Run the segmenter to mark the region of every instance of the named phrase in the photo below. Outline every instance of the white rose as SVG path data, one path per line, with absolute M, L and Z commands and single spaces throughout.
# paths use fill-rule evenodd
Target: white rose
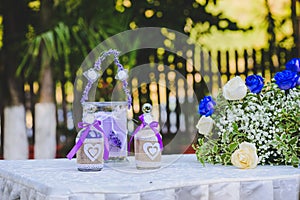
M 239 149 L 238 149 L 233 153 L 231 157 L 231 161 L 233 165 L 239 168 L 245 169 L 249 169 L 254 168 L 257 166 L 258 162 L 258 158 L 255 145 L 251 143 L 245 142 L 244 142 L 239 145 Z
M 209 136 L 209 135 L 211 132 L 213 128 L 214 123 L 215 123 L 213 119 L 211 117 L 207 117 L 203 115 L 199 120 L 196 126 L 196 129 L 197 127 L 199 133 L 204 135 L 205 136 Z
M 228 100 L 238 100 L 243 99 L 246 95 L 247 91 L 247 87 L 241 77 L 237 76 L 227 82 L 224 86 L 223 89 L 223 96 Z
M 239 148 L 242 149 L 248 149 L 249 151 L 256 152 L 257 150 L 255 144 L 247 142 L 241 142 L 243 143 L 239 144 Z

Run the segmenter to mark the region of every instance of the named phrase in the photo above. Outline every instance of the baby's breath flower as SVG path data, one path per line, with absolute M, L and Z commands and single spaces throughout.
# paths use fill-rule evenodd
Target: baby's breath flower
M 229 164 L 228 159 L 237 148 L 240 143 L 247 142 L 254 144 L 257 149 L 257 153 L 259 160 L 259 164 L 266 164 L 273 165 L 284 164 L 298 166 L 300 162 L 299 158 L 300 152 L 300 86 L 295 87 L 287 91 L 282 91 L 275 83 L 273 79 L 270 83 L 266 83 L 259 94 L 253 94 L 248 91 L 245 97 L 240 100 L 227 100 L 223 97 L 221 92 L 217 99 L 215 109 L 215 114 L 211 116 L 215 122 L 213 131 L 218 138 L 213 138 L 211 148 L 202 148 L 200 143 L 196 149 L 196 154 L 200 156 L 206 162 Z

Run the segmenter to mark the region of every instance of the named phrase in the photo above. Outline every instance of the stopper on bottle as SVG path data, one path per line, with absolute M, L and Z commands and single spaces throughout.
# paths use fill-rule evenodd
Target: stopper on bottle
M 147 114 L 145 113 L 151 113 L 152 109 L 152 105 L 149 103 L 145 103 L 142 107 L 142 108 L 143 113 Z

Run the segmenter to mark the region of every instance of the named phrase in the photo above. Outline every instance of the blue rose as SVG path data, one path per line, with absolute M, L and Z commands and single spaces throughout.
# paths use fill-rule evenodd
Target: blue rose
M 199 114 L 204 115 L 207 117 L 212 115 L 214 111 L 214 107 L 216 104 L 214 100 L 213 100 L 211 96 L 206 96 L 200 101 L 199 106 L 199 111 L 198 109 Z
M 264 81 L 262 77 L 258 75 L 251 75 L 246 78 L 246 85 L 252 93 L 256 93 L 254 94 L 260 93 L 264 85 Z
M 291 89 L 295 87 L 297 84 L 299 78 L 298 77 L 297 73 L 293 71 L 287 70 L 285 70 L 281 72 L 277 72 L 274 77 L 276 83 L 280 89 L 285 90 Z
M 292 59 L 286 63 L 286 69 L 294 72 L 300 73 L 300 58 L 294 58 Z

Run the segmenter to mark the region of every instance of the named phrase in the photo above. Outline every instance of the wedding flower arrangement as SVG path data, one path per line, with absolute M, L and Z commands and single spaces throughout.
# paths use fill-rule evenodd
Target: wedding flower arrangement
M 271 82 L 265 83 L 264 78 L 256 74 L 246 77 L 245 81 L 239 76 L 234 77 L 226 83 L 216 98 L 210 96 L 206 96 L 199 102 L 199 113 L 201 116 L 196 126 L 200 135 L 198 143 L 193 146 L 195 150 L 197 158 L 202 164 L 208 163 L 229 165 L 230 164 L 240 168 L 255 168 L 257 164 L 266 165 L 291 165 L 298 168 L 300 161 L 300 143 L 299 139 L 300 133 L 300 58 L 295 58 L 286 63 L 286 69 L 280 72 L 277 72 Z

